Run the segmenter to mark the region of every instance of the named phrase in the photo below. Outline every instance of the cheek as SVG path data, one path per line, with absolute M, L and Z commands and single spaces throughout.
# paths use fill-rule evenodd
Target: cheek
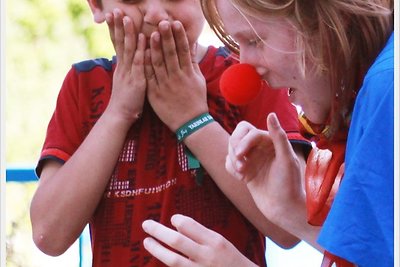
M 203 30 L 204 25 L 204 21 L 202 20 L 197 20 L 200 22 L 194 23 L 191 20 L 191 22 L 184 24 L 184 28 L 185 28 L 188 39 L 190 45 L 192 45 L 197 42 L 199 37 L 201 34 Z
M 241 43 L 239 43 L 240 49 L 240 62 L 243 63 L 247 63 L 252 65 L 259 66 L 267 67 L 267 61 L 263 60 L 259 60 L 263 58 L 263 51 L 262 51 L 256 47 L 249 46 L 245 44 Z
M 177 20 L 182 23 L 186 32 L 190 45 L 192 45 L 197 42 L 198 39 L 203 30 L 205 23 L 205 19 L 201 10 L 200 1 L 196 0 L 190 1 L 187 0 L 182 2 L 182 5 L 171 7 L 173 9 L 170 14 L 173 20 Z

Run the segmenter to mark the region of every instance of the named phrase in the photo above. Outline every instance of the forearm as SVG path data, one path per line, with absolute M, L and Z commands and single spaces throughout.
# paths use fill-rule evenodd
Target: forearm
M 298 243 L 298 239 L 270 222 L 261 212 L 256 205 L 245 183 L 234 178 L 225 170 L 225 163 L 227 152 L 229 135 L 218 123 L 214 122 L 198 130 L 186 138 L 184 142 L 202 164 L 207 171 L 221 190 L 232 202 L 245 217 L 261 232 L 283 247 L 291 247 Z
M 93 214 L 109 180 L 123 145 L 129 125 L 105 113 L 98 121 L 84 141 L 68 161 L 61 166 L 43 171 L 39 185 L 31 204 L 31 219 L 35 243 L 48 254 L 57 255 L 63 253 L 77 238 Z
M 296 203 L 291 202 L 289 207 L 284 212 L 275 214 L 271 217 L 274 223 L 285 229 L 292 234 L 296 236 L 310 245 L 321 252 L 325 250 L 317 243 L 317 239 L 321 228 L 320 226 L 314 226 L 310 225 L 307 221 L 307 215 L 305 206 L 305 202 L 299 201 Z

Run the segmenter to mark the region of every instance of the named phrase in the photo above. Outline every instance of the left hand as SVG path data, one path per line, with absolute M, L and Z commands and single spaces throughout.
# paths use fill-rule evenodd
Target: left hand
M 175 215 L 171 217 L 171 224 L 176 227 L 177 231 L 166 227 L 161 224 L 151 220 L 144 221 L 142 226 L 145 232 L 149 234 L 158 240 L 172 248 L 186 255 L 186 257 L 179 254 L 166 247 L 154 239 L 149 237 L 144 240 L 144 246 L 151 254 L 165 264 L 172 267 L 204 266 L 223 267 L 237 266 L 248 267 L 255 267 L 256 265 L 239 252 L 229 241 L 219 234 L 205 227 L 189 217 L 181 215 Z
M 194 60 L 191 51 L 183 25 L 178 20 L 171 23 L 167 21 L 162 21 L 159 25 L 159 31 L 153 32 L 150 42 L 150 51 L 146 50 L 146 64 L 145 68 L 148 86 L 147 91 L 148 100 L 160 119 L 174 132 L 182 125 L 191 119 L 200 114 L 208 111 L 206 84 L 203 76 L 198 65 Z

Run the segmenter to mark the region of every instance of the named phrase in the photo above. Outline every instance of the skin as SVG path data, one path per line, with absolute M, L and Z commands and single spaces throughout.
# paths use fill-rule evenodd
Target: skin
M 144 230 L 151 235 L 160 238 L 159 240 L 188 256 L 187 258 L 180 255 L 166 248 L 153 238 L 149 237 L 144 240 L 144 245 L 153 255 L 161 260 L 165 264 L 169 266 L 211 266 L 215 267 L 224 266 L 257 266 L 237 251 L 235 254 L 229 253 L 236 250 L 232 244 L 226 241 L 226 239 L 217 233 L 211 230 L 206 228 L 189 217 L 181 215 L 174 215 L 171 219 L 172 225 L 177 228 L 178 232 L 150 220 L 143 223 Z M 229 257 L 224 257 L 229 254 Z
M 320 246 L 315 241 L 321 227 L 312 227 L 307 223 L 305 205 L 305 192 L 303 188 L 304 174 L 304 169 L 299 160 L 274 114 L 270 114 L 267 119 L 269 132 L 257 129 L 248 123 L 243 122 L 238 125 L 229 140 L 229 150 L 226 162 L 226 167 L 229 173 L 246 183 L 257 205 L 265 216 L 284 229 L 306 241 L 316 248 L 321 250 Z M 330 91 L 327 74 L 312 72 L 314 66 L 306 62 L 306 77 L 302 73 L 297 62 L 295 45 L 296 31 L 287 21 L 281 18 L 267 18 L 264 22 L 252 17 L 244 18 L 234 6 L 221 0 L 216 0 L 216 5 L 227 32 L 240 44 L 240 62 L 255 65 L 259 74 L 274 88 L 291 88 L 292 92 L 289 97 L 292 103 L 300 105 L 306 115 L 310 120 L 321 123 L 326 121 L 330 108 Z M 253 31 L 257 32 L 257 37 Z
M 301 164 L 278 121 L 275 114 L 271 113 L 267 120 L 269 131 L 261 131 L 246 123 L 240 123 L 230 139 L 229 150 L 226 167 L 232 175 L 246 183 L 251 192 L 254 199 L 264 214 L 283 227 L 303 238 L 307 242 L 322 252 L 322 248 L 315 241 L 321 227 L 313 227 L 306 222 L 305 197 L 301 180 L 303 169 Z M 191 266 L 241 266 L 252 267 L 257 266 L 244 257 L 227 239 L 196 222 L 191 218 L 180 215 L 176 215 L 171 218 L 171 223 L 177 230 L 170 229 L 152 220 L 148 220 L 143 223 L 142 227 L 151 237 L 144 239 L 144 246 L 151 254 L 167 265 L 176 267 Z M 239 144 L 235 153 L 232 149 L 237 141 Z M 184 255 L 179 254 L 169 248 L 170 247 Z M 282 198 L 290 197 L 290 201 Z M 239 166 L 231 166 L 235 163 Z
M 285 20 L 281 18 L 268 18 L 262 21 L 253 17 L 244 17 L 232 4 L 221 1 L 215 1 L 221 18 L 224 22 L 225 30 L 240 44 L 240 61 L 243 63 L 248 63 L 256 67 L 257 71 L 261 76 L 265 80 L 274 88 L 291 88 L 293 92 L 290 96 L 290 101 L 294 104 L 301 106 L 309 119 L 315 123 L 324 123 L 328 115 L 330 108 L 330 91 L 329 87 L 328 76 L 323 73 L 319 74 L 308 71 L 304 77 L 297 63 L 298 60 L 295 45 L 296 30 Z M 314 67 L 310 63 L 306 62 L 306 68 L 310 70 Z
M 226 168 L 231 175 L 246 184 L 259 209 L 274 223 L 305 241 L 322 252 L 324 250 L 315 242 L 321 228 L 312 226 L 307 223 L 305 204 L 305 193 L 303 185 L 304 177 L 304 165 L 290 144 L 274 113 L 268 115 L 267 122 L 269 131 L 264 131 L 257 129 L 249 123 L 243 122 L 238 125 L 229 140 Z M 224 23 L 225 29 L 239 44 L 241 49 L 240 58 L 241 62 L 249 63 L 255 66 L 259 74 L 274 87 L 291 87 L 294 91 L 290 98 L 292 102 L 301 105 L 308 118 L 318 122 L 324 122 L 330 109 L 330 95 L 326 76 L 321 73 L 306 72 L 308 78 L 304 77 L 296 62 L 297 58 L 294 52 L 294 31 L 286 21 L 274 19 L 267 22 L 262 22 L 253 18 L 248 18 L 252 26 L 266 43 L 260 42 L 247 22 L 235 8 L 225 0 L 216 0 L 218 11 Z M 255 266 L 250 262 L 246 262 L 243 257 L 226 239 L 196 223 L 192 219 L 179 215 L 178 219 L 173 217 L 171 221 L 176 230 L 169 229 L 153 221 L 145 221 L 142 228 L 153 237 L 144 241 L 146 248 L 155 256 L 169 266 Z M 171 247 L 185 255 L 178 254 L 168 248 L 164 244 Z M 313 65 L 307 65 L 307 70 L 312 69 Z
M 65 164 L 50 160 L 45 162 L 38 187 L 31 203 L 31 218 L 34 241 L 40 250 L 49 255 L 60 255 L 76 240 L 92 216 L 107 185 L 124 144 L 127 132 L 140 116 L 145 98 L 147 98 L 160 119 L 173 131 L 185 122 L 202 113 L 208 111 L 205 82 L 197 64 L 205 54 L 206 48 L 197 45 L 196 41 L 203 27 L 204 19 L 201 14 L 198 1 L 191 0 L 169 1 L 156 0 L 130 1 L 104 0 L 101 8 L 96 0 L 88 0 L 95 22 L 108 24 L 111 39 L 114 45 L 118 62 L 114 75 L 111 99 L 105 111 L 78 149 Z M 221 189 L 236 206 L 260 231 L 283 247 L 290 247 L 298 243 L 299 239 L 268 221 L 257 207 L 245 184 L 233 178 L 224 168 L 225 158 L 227 154 L 229 135 L 217 122 L 209 124 L 185 139 L 185 143 L 200 161 Z M 91 172 L 87 172 L 87 166 L 97 165 Z M 107 140 L 107 142 L 98 142 L 98 140 Z M 212 142 L 208 137 L 213 136 Z

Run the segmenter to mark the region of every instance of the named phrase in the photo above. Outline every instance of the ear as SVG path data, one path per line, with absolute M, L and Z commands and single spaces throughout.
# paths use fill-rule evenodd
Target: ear
M 93 15 L 93 18 L 96 23 L 103 23 L 105 20 L 105 15 L 103 11 L 101 0 L 87 0 Z

